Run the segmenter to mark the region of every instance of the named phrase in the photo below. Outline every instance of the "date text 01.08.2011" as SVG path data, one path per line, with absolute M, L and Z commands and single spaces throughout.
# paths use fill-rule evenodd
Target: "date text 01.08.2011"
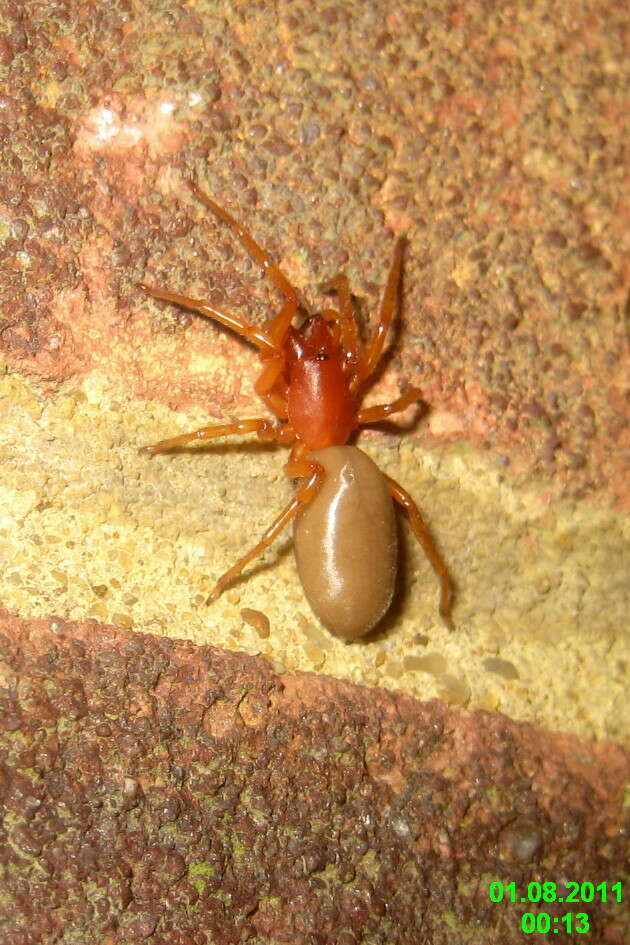
M 563 903 L 576 904 L 596 902 L 622 902 L 623 896 L 622 881 L 613 883 L 601 882 L 597 884 L 587 881 L 582 882 L 566 881 L 559 884 L 553 881 L 538 882 L 533 880 L 521 889 L 515 882 L 492 881 L 489 885 L 489 899 L 496 904 L 505 901 L 515 903 Z

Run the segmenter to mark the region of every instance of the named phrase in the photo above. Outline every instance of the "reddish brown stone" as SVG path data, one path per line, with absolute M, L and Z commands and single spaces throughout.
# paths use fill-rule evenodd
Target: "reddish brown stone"
M 630 773 L 629 757 L 612 743 L 592 743 L 481 712 L 469 713 L 307 674 L 278 676 L 260 659 L 88 623 L 22 621 L 5 614 L 0 618 L 0 851 L 0 945 L 36 945 L 75 940 L 91 945 L 253 942 L 299 944 L 364 941 L 436 945 L 522 941 L 520 914 L 537 908 L 488 900 L 490 881 L 515 882 L 523 895 L 529 882 L 617 882 L 628 846 L 622 811 L 622 783 Z M 589 913 L 592 942 L 622 943 L 622 908 L 609 899 L 606 903 L 544 905 L 556 917 L 572 909 Z
M 322 305 L 315 287 L 343 266 L 374 313 L 395 231 L 409 234 L 404 309 L 408 331 L 394 364 L 439 410 L 431 426 L 438 439 L 463 437 L 541 469 L 556 489 L 578 497 L 598 490 L 627 503 L 627 347 L 622 318 L 629 287 L 624 164 L 624 37 L 628 24 L 622 3 L 587 0 L 532 5 L 401 0 L 391 12 L 383 2 L 336 4 L 221 4 L 208 16 L 194 5 L 114 1 L 102 4 L 42 2 L 7 4 L 0 54 L 4 70 L 0 103 L 1 344 L 13 363 L 55 384 L 98 367 L 139 395 L 165 399 L 172 405 L 211 404 L 218 412 L 239 411 L 248 393 L 224 378 L 252 366 L 187 315 L 148 302 L 135 286 L 140 279 L 202 292 L 260 322 L 279 306 L 239 247 L 191 198 L 182 182 L 196 174 L 284 263 L 312 303 Z M 212 350 L 222 364 L 206 376 L 190 376 L 190 348 L 203 360 Z M 149 353 L 169 332 L 174 334 L 165 377 L 163 352 Z

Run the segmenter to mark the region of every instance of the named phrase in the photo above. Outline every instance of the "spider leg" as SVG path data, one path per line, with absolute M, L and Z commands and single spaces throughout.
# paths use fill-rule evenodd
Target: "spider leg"
M 265 324 L 265 332 L 276 342 L 279 347 L 283 344 L 286 335 L 292 323 L 294 317 L 298 309 L 298 303 L 296 299 L 286 299 L 279 314 L 268 320 Z
M 453 594 L 452 582 L 446 566 L 424 521 L 419 510 L 411 496 L 394 480 L 386 475 L 389 490 L 392 497 L 404 510 L 414 533 L 441 584 L 441 592 L 439 608 L 439 612 L 443 621 L 449 629 L 453 628 L 451 613 Z
M 263 419 L 247 419 L 245 420 L 237 420 L 230 424 L 207 426 L 190 433 L 187 433 L 149 445 L 141 447 L 139 451 L 150 455 L 184 446 L 192 442 L 201 442 L 223 436 L 256 432 L 262 440 L 284 440 L 284 427 L 279 427 L 270 421 Z
M 295 302 L 296 307 L 299 299 L 297 290 L 276 264 L 272 260 L 268 253 L 257 243 L 249 233 L 233 216 L 220 206 L 195 184 L 191 183 L 190 187 L 195 196 L 202 202 L 221 220 L 230 226 L 254 260 L 260 265 L 278 289 L 285 295 L 286 299 Z
M 183 306 L 194 310 L 205 316 L 215 320 L 231 329 L 268 354 L 277 355 L 280 349 L 278 345 L 267 332 L 251 324 L 241 317 L 217 308 L 208 302 L 139 283 L 140 287 L 148 294 L 155 298 Z
M 324 292 L 336 291 L 338 297 L 340 308 L 338 312 L 333 309 L 326 310 L 321 314 L 326 320 L 335 322 L 339 325 L 340 333 L 340 340 L 345 353 L 345 366 L 352 371 L 359 360 L 361 352 L 361 345 L 355 315 L 353 309 L 347 276 L 341 272 L 321 287 Z
M 391 265 L 381 305 L 379 319 L 355 371 L 351 382 L 352 390 L 356 391 L 374 371 L 383 351 L 388 331 L 397 312 L 403 251 L 405 240 L 401 237 L 396 241 Z
M 273 389 L 279 380 L 284 369 L 284 358 L 273 358 L 265 364 L 262 372 L 254 386 L 256 392 L 266 404 L 269 409 L 281 420 L 286 420 L 288 416 L 288 408 L 285 394 L 286 386 L 285 384 L 282 392 Z
M 269 408 L 281 419 L 287 419 L 288 413 L 286 397 L 286 383 L 281 379 L 286 363 L 286 356 L 281 347 L 285 336 L 291 324 L 297 309 L 297 302 L 293 299 L 287 299 L 280 313 L 266 323 L 265 331 L 279 346 L 280 352 L 265 361 L 262 371 L 255 384 L 255 391 L 265 402 Z
M 299 441 L 294 444 L 284 470 L 286 475 L 292 479 L 304 478 L 308 477 L 311 473 L 313 466 L 317 466 L 323 470 L 322 466 L 311 459 L 306 458 L 309 451 L 308 447 L 303 441 Z
M 210 604 L 217 600 L 226 586 L 232 582 L 242 571 L 244 567 L 261 554 L 274 540 L 286 526 L 292 521 L 302 508 L 310 502 L 321 486 L 325 473 L 323 467 L 313 460 L 295 460 L 291 457 L 287 466 L 288 475 L 305 478 L 306 482 L 302 485 L 289 503 L 263 535 L 260 541 L 230 569 L 220 577 L 205 603 Z M 295 448 L 290 457 L 296 453 Z
M 357 422 L 359 425 L 379 422 L 387 418 L 392 414 L 403 410 L 411 404 L 422 399 L 422 394 L 419 388 L 411 387 L 405 393 L 395 400 L 386 404 L 376 405 L 365 408 L 359 411 L 357 417 Z
M 202 202 L 221 220 L 230 226 L 250 254 L 285 297 L 285 302 L 279 314 L 268 321 L 264 329 L 256 327 L 241 317 L 220 309 L 208 302 L 140 283 L 140 287 L 155 298 L 177 304 L 192 309 L 225 325 L 260 348 L 263 353 L 279 355 L 282 343 L 299 305 L 299 296 L 297 290 L 273 261 L 269 255 L 237 221 L 197 186 L 191 182 L 190 187 L 195 196 Z M 260 395 L 265 397 L 266 392 Z

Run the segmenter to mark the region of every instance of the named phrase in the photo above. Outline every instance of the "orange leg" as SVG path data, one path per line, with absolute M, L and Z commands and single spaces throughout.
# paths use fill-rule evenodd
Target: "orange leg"
M 399 238 L 395 244 L 393 257 L 381 306 L 380 317 L 352 379 L 352 390 L 355 391 L 374 371 L 383 351 L 388 331 L 396 314 L 402 264 L 402 258 L 404 246 L 404 238 Z
M 453 628 L 451 613 L 453 594 L 452 582 L 446 567 L 431 535 L 415 503 L 409 494 L 394 480 L 388 476 L 386 476 L 390 493 L 395 501 L 403 508 L 408 517 L 410 525 L 417 539 L 421 545 L 429 561 L 441 584 L 441 594 L 439 608 L 440 616 L 449 629 Z
M 422 399 L 422 395 L 420 389 L 411 387 L 407 392 L 392 402 L 386 404 L 376 405 L 362 409 L 358 412 L 357 419 L 358 425 L 373 423 L 382 421 L 392 414 L 403 410 L 411 404 Z
M 287 466 L 287 472 L 292 477 L 303 477 L 308 479 L 300 488 L 291 501 L 267 530 L 257 544 L 218 580 L 206 603 L 210 604 L 217 600 L 226 586 L 232 582 L 242 571 L 245 566 L 266 550 L 285 527 L 292 521 L 302 508 L 310 502 L 321 486 L 325 473 L 323 467 L 315 461 L 298 461 L 291 458 Z M 290 454 L 293 457 L 295 450 Z
M 274 355 L 280 354 L 280 348 L 269 334 L 263 330 L 254 326 L 239 316 L 224 311 L 207 302 L 139 283 L 140 287 L 148 294 L 158 299 L 176 304 L 197 311 L 201 314 L 217 321 L 234 331 L 258 347 L 264 352 Z
M 280 418 L 286 420 L 288 415 L 286 395 L 286 384 L 283 380 L 282 376 L 285 366 L 285 356 L 283 352 L 268 359 L 264 359 L 264 366 L 254 386 L 256 392 L 265 402 L 270 410 Z M 288 299 L 279 315 L 267 323 L 265 330 L 274 340 L 282 339 L 291 323 L 296 307 L 295 303 Z
M 196 185 L 191 183 L 191 188 L 196 197 L 202 202 L 221 220 L 232 228 L 241 242 L 255 261 L 260 265 L 276 286 L 283 294 L 297 306 L 299 300 L 298 292 L 281 270 L 272 260 L 268 253 L 262 248 L 236 219 L 207 195 Z
M 346 365 L 353 370 L 359 360 L 361 351 L 361 345 L 351 300 L 348 280 L 344 273 L 340 273 L 321 287 L 323 292 L 336 291 L 339 301 L 340 311 L 328 310 L 322 314 L 326 319 L 335 321 L 340 325 L 341 343 L 346 354 Z
M 286 397 L 286 384 L 281 384 L 282 392 L 278 389 L 272 389 L 280 382 L 282 373 L 284 369 L 284 358 L 275 358 L 265 364 L 262 372 L 254 386 L 256 392 L 266 404 L 269 409 L 281 420 L 286 420 L 288 416 L 288 409 Z
M 265 332 L 281 347 L 289 328 L 298 309 L 297 299 L 289 298 L 285 302 L 279 314 L 268 320 L 265 325 Z
M 208 426 L 193 432 L 184 434 L 149 445 L 142 447 L 139 451 L 150 455 L 184 446 L 192 442 L 200 442 L 224 436 L 241 433 L 257 432 L 260 438 L 264 440 L 272 440 L 281 439 L 281 431 L 285 432 L 283 427 L 278 427 L 270 421 L 263 419 L 249 419 L 236 421 L 230 424 Z
M 268 254 L 238 222 L 235 218 L 219 205 L 196 185 L 191 183 L 191 189 L 194 195 L 223 222 L 230 226 L 246 249 L 285 297 L 285 302 L 279 314 L 268 321 L 260 334 L 271 341 L 275 348 L 275 356 L 264 367 L 255 387 L 256 391 L 275 414 L 282 419 L 286 419 L 287 415 L 286 399 L 278 390 L 272 390 L 284 368 L 284 355 L 282 351 L 282 344 L 297 311 L 299 303 L 298 292 Z M 254 338 L 250 332 L 249 339 Z
M 310 477 L 315 466 L 323 473 L 323 467 L 315 461 L 307 458 L 309 451 L 308 446 L 302 441 L 297 441 L 292 449 L 291 453 L 284 470 L 286 475 L 291 479 L 306 478 Z
M 195 310 L 204 315 L 220 322 L 260 348 L 264 354 L 273 355 L 266 364 L 255 386 L 256 390 L 267 405 L 280 419 L 287 419 L 286 399 L 271 389 L 284 367 L 284 355 L 271 334 L 252 325 L 240 317 L 216 308 L 208 303 L 161 289 L 150 287 L 143 283 L 138 284 L 148 294 L 158 299 L 174 303 Z

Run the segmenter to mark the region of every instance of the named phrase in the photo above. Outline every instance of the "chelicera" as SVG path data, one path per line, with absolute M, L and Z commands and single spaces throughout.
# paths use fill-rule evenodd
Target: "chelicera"
M 150 296 L 194 310 L 221 323 L 258 348 L 263 367 L 254 388 L 276 420 L 257 418 L 206 427 L 141 448 L 148 455 L 233 434 L 256 433 L 261 439 L 292 446 L 285 473 L 299 482 L 295 495 L 253 548 L 220 577 L 206 603 L 214 602 L 226 587 L 293 521 L 296 559 L 304 590 L 314 612 L 330 630 L 348 641 L 372 630 L 387 610 L 394 592 L 397 554 L 394 502 L 404 510 L 414 533 L 441 583 L 439 613 L 449 626 L 453 592 L 448 571 L 413 499 L 400 484 L 381 472 L 368 456 L 348 441 L 359 427 L 382 421 L 421 399 L 421 391 L 413 386 L 391 403 L 361 407 L 362 396 L 380 361 L 397 310 L 404 240 L 397 240 L 377 322 L 366 342 L 361 341 L 346 276 L 338 273 L 323 289 L 337 294 L 338 305 L 304 319 L 296 328 L 293 323 L 303 309 L 296 288 L 245 228 L 195 185 L 190 185 L 194 195 L 219 219 L 229 226 L 285 299 L 280 311 L 261 328 L 205 301 L 141 284 Z

